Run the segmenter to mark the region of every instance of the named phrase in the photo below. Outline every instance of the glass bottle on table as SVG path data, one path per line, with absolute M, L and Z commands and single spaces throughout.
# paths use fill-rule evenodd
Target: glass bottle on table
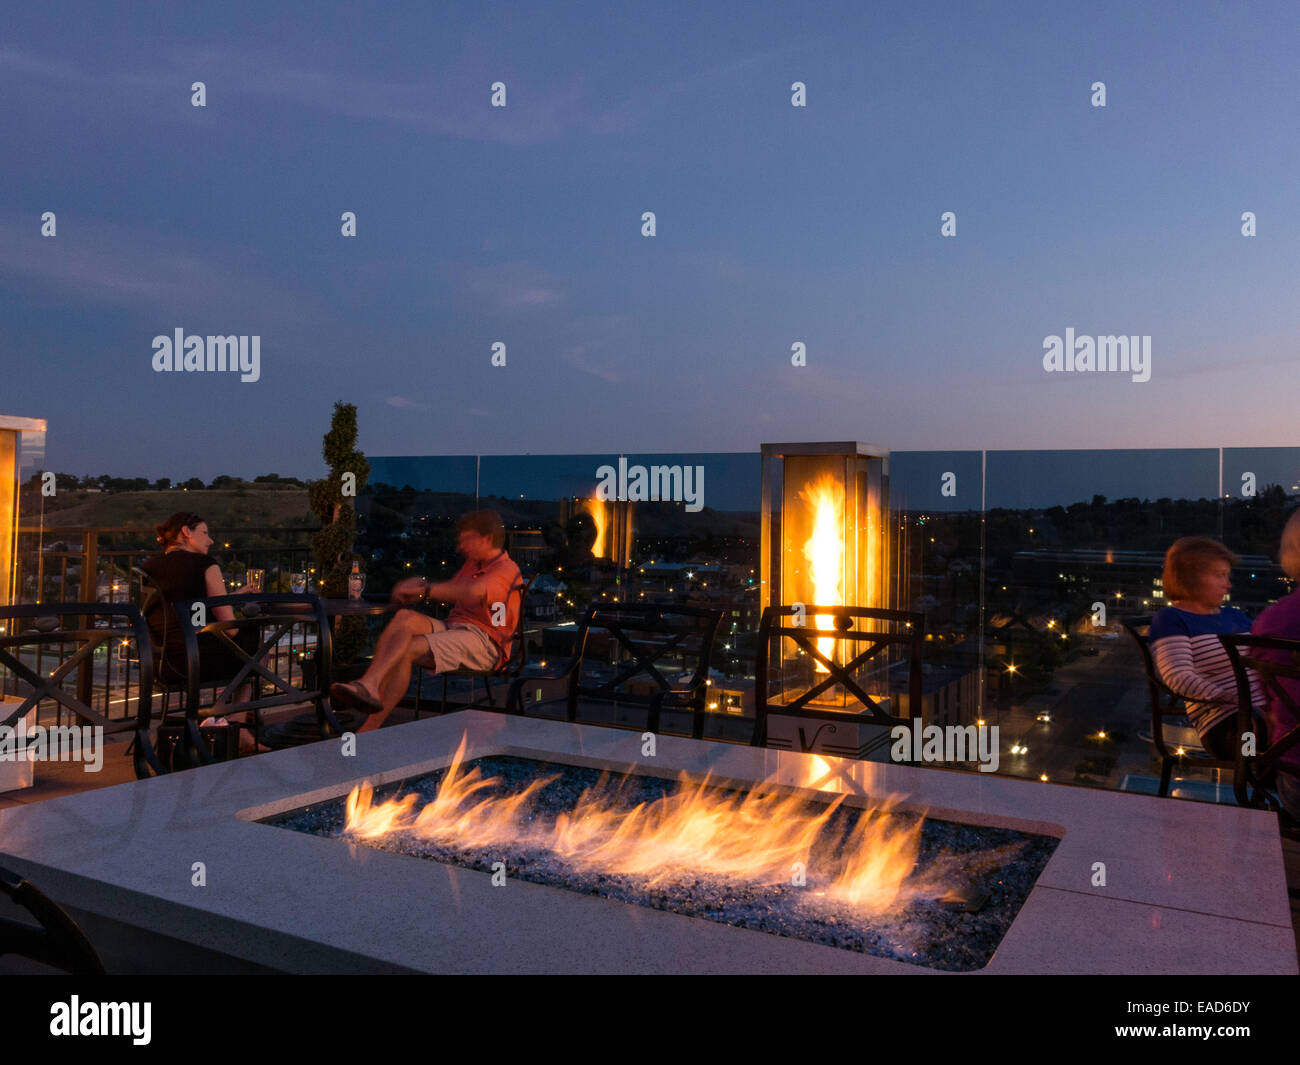
M 353 560 L 351 572 L 348 578 L 348 598 L 351 600 L 360 600 L 364 583 L 364 579 L 359 567 L 359 560 Z

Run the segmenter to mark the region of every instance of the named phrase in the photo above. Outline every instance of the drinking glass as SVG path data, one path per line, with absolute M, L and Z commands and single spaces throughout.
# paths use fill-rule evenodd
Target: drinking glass
M 307 577 L 305 571 L 301 571 L 291 573 L 290 580 L 291 591 L 295 594 L 302 594 L 306 591 Z
M 264 570 L 260 568 L 251 568 L 247 570 L 247 582 L 252 591 L 260 593 L 263 589 Z

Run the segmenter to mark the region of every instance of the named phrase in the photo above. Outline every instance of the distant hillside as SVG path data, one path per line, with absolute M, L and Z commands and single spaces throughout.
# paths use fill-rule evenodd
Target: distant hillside
M 656 502 L 634 503 L 634 528 L 639 536 L 691 535 L 709 532 L 719 535 L 759 537 L 761 516 L 756 512 L 724 512 L 706 508 L 698 512 L 686 512 L 680 503 Z M 426 514 L 435 524 L 450 522 L 474 507 L 474 496 L 459 493 L 400 491 L 384 485 L 367 487 L 358 499 L 357 508 L 360 515 L 368 517 L 394 513 L 408 518 Z M 558 519 L 559 508 L 556 500 L 525 500 L 489 495 L 480 497 L 479 506 L 497 511 L 507 528 L 540 528 Z
M 315 526 L 319 524 L 310 513 L 307 490 L 299 488 L 249 488 L 224 489 L 105 492 L 68 491 L 44 500 L 45 528 L 78 527 L 118 527 L 150 529 L 176 511 L 185 510 L 197 513 L 207 522 L 213 535 L 218 538 L 226 531 L 255 526 Z M 38 521 L 40 500 L 31 498 L 25 492 L 20 514 L 23 527 L 33 527 Z

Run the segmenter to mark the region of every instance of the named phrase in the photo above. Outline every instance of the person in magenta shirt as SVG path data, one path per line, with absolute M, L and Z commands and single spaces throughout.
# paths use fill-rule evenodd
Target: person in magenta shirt
M 1279 637 L 1300 640 L 1300 588 L 1263 610 L 1251 629 L 1254 635 Z M 1294 819 L 1300 820 L 1300 744 L 1283 755 L 1276 774 L 1277 796 L 1286 810 Z M 1268 726 L 1268 740 L 1271 745 L 1300 724 L 1284 700 L 1274 693 L 1265 690 L 1264 716 Z M 1300 511 L 1295 511 L 1287 522 L 1281 538 L 1279 561 L 1285 573 L 1294 580 L 1300 580 Z M 1293 665 L 1284 651 L 1258 649 L 1251 652 L 1255 657 Z M 1278 677 L 1278 684 L 1300 705 L 1300 681 Z
M 477 511 L 464 515 L 458 523 L 458 550 L 467 561 L 450 581 L 431 582 L 419 576 L 406 579 L 394 586 L 393 599 L 405 603 L 432 598 L 454 604 L 445 623 L 414 610 L 399 610 L 381 633 L 370 666 L 358 681 L 331 685 L 330 699 L 336 706 L 360 708 L 370 715 L 357 732 L 378 729 L 407 691 L 413 667 L 420 664 L 438 674 L 461 668 L 489 673 L 506 664 L 521 609 L 521 596 L 515 593 L 521 585 L 520 570 L 504 550 L 505 530 L 500 516 L 495 511 Z

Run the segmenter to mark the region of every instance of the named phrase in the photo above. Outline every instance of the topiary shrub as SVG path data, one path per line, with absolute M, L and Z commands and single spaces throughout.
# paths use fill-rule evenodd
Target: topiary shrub
M 326 478 L 312 482 L 309 487 L 309 502 L 313 513 L 323 526 L 312 536 L 312 551 L 322 595 L 331 598 L 346 598 L 347 579 L 351 566 L 356 528 L 355 497 L 365 485 L 371 467 L 357 447 L 356 409 L 354 405 L 336 402 L 330 428 L 323 438 L 322 455 L 330 471 Z M 333 635 L 333 662 L 342 665 L 354 662 L 367 642 L 367 627 L 363 617 L 339 617 Z

